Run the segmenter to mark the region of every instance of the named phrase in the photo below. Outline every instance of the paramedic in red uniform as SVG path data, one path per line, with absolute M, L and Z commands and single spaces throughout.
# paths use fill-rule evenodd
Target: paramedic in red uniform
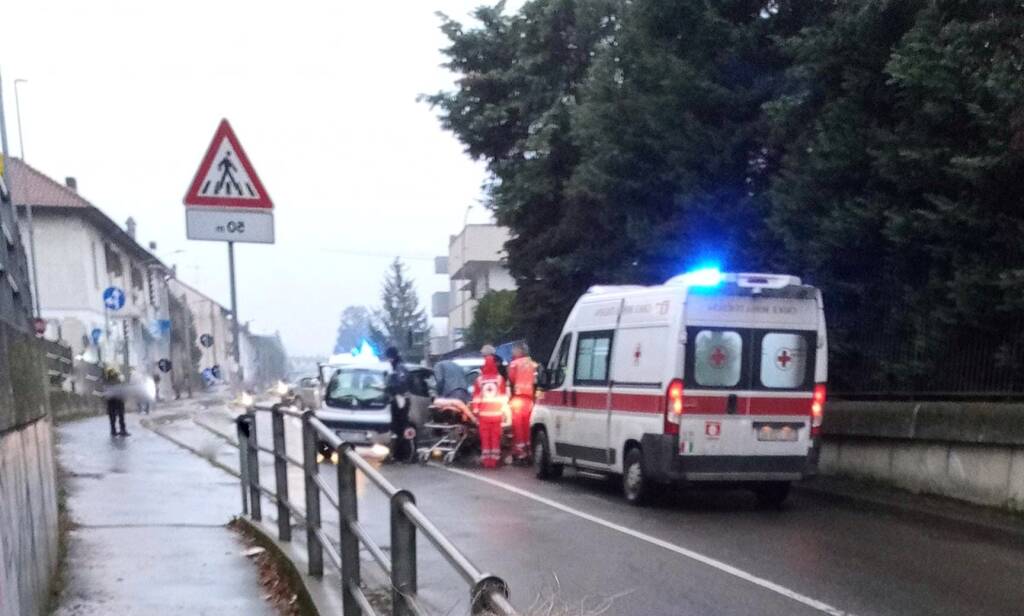
M 493 356 L 489 355 L 484 358 L 484 364 L 474 386 L 473 409 L 478 416 L 481 448 L 481 460 L 483 468 L 496 468 L 501 455 L 503 408 L 507 398 L 506 381 L 498 372 L 497 363 Z
M 511 392 L 510 406 L 513 437 L 513 455 L 517 461 L 529 460 L 530 423 L 534 402 L 536 365 L 528 354 L 528 349 L 525 342 L 521 342 L 514 345 L 512 351 L 513 358 L 508 368 L 508 375 Z

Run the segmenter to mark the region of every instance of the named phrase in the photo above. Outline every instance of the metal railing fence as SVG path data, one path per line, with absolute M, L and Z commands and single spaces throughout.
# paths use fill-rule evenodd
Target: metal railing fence
M 392 613 L 401 616 L 425 614 L 417 598 L 417 536 L 421 532 L 469 586 L 472 613 L 514 616 L 516 612 L 509 602 L 507 585 L 501 578 L 480 571 L 419 509 L 411 492 L 396 487 L 309 411 L 303 412 L 279 404 L 271 406 L 256 405 L 235 420 L 239 446 L 243 514 L 258 522 L 262 519 L 261 495 L 276 504 L 278 539 L 289 542 L 292 537 L 292 518 L 305 527 L 309 575 L 320 577 L 324 572 L 324 556 L 340 571 L 344 616 L 372 615 L 377 614 L 361 587 L 360 544 L 364 547 L 390 581 Z M 357 470 L 390 499 L 390 558 L 369 536 L 359 522 L 356 477 Z M 285 417 L 295 417 L 302 421 L 302 460 L 290 457 L 285 447 Z M 301 511 L 289 500 L 288 465 L 303 469 L 305 492 L 305 510 Z M 323 528 L 321 516 L 322 499 L 339 512 L 339 533 L 337 545 Z M 259 452 L 271 454 L 274 460 L 275 492 L 260 483 Z M 337 482 L 333 489 L 319 473 L 318 453 L 329 457 L 337 453 Z M 270 413 L 273 447 L 260 446 L 256 426 L 256 412 Z

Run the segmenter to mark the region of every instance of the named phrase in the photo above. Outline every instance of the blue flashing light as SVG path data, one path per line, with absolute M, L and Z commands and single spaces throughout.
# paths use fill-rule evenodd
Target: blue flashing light
M 374 359 L 378 359 L 378 354 L 371 344 L 365 339 L 363 339 L 359 347 L 353 349 L 351 353 L 353 358 Z
M 714 287 L 720 285 L 724 279 L 722 272 L 716 267 L 705 267 L 685 273 L 682 277 L 686 284 L 690 286 L 701 287 Z

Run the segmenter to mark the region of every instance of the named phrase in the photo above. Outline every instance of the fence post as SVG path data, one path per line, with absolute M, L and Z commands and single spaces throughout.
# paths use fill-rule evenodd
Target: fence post
M 246 413 L 249 430 L 248 447 L 248 461 L 250 516 L 255 521 L 261 521 L 261 494 L 260 487 L 257 425 L 256 416 L 251 408 Z
M 390 520 L 392 563 L 392 607 L 394 616 L 409 616 L 414 614 L 409 602 L 415 599 L 417 591 L 417 570 L 416 527 L 406 515 L 404 509 L 407 504 L 415 504 L 414 494 L 406 490 L 400 490 L 393 495 L 390 502 L 391 516 Z
M 245 516 L 249 513 L 248 498 L 249 483 L 248 466 L 248 451 L 249 447 L 248 440 L 249 435 L 248 422 L 248 415 L 240 415 L 235 419 L 237 437 L 239 445 L 239 471 L 242 496 L 242 512 Z
M 309 421 L 314 416 L 313 411 L 305 411 L 302 416 L 303 448 L 303 459 L 305 484 L 307 549 L 309 574 L 313 576 L 323 576 L 323 548 L 319 541 L 317 533 L 321 526 L 320 493 L 315 478 L 318 473 L 317 452 L 317 446 L 318 440 L 316 431 Z
M 507 584 L 497 576 L 486 574 L 482 574 L 480 578 L 473 586 L 471 590 L 471 615 L 510 614 L 516 613 L 508 601 L 509 591 Z
M 356 485 L 356 467 L 348 458 L 352 446 L 346 443 L 338 447 L 337 486 L 339 506 L 340 548 L 342 564 L 342 576 L 343 616 L 361 616 L 361 610 L 351 589 L 360 583 L 360 566 L 359 539 L 352 530 L 352 525 L 358 521 L 358 509 Z
M 288 471 L 286 453 L 284 416 L 280 409 L 280 405 L 273 405 L 272 410 L 272 427 L 275 473 L 275 484 L 277 499 L 278 533 L 280 541 L 291 541 L 291 516 L 288 485 Z

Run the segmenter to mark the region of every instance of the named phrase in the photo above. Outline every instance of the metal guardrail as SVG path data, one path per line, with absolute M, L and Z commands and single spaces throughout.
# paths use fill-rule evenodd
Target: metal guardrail
M 256 405 L 235 420 L 239 445 L 243 513 L 255 521 L 262 520 L 261 495 L 276 503 L 278 536 L 281 541 L 291 541 L 293 517 L 306 529 L 309 575 L 320 577 L 324 573 L 324 555 L 341 573 L 344 616 L 373 615 L 377 614 L 361 587 L 360 544 L 364 547 L 391 582 L 392 613 L 401 616 L 425 614 L 417 599 L 417 536 L 419 531 L 434 546 L 469 586 L 472 614 L 492 614 L 496 616 L 516 616 L 517 612 L 508 601 L 508 586 L 501 578 L 480 571 L 419 509 L 411 492 L 396 487 L 309 411 L 303 412 L 282 405 L 264 406 Z M 390 521 L 391 558 L 374 542 L 359 523 L 356 478 L 357 470 L 390 499 L 391 510 Z M 285 416 L 302 420 L 303 460 L 288 457 L 285 444 Z M 289 464 L 303 469 L 305 488 L 305 512 L 300 511 L 289 499 L 287 470 Z M 337 546 L 323 529 L 321 521 L 321 503 L 324 498 L 339 512 L 339 534 Z M 338 455 L 336 491 L 319 474 L 318 453 Z M 260 484 L 258 455 L 262 451 L 274 457 L 275 492 Z M 256 411 L 271 414 L 273 448 L 260 446 L 256 429 Z

